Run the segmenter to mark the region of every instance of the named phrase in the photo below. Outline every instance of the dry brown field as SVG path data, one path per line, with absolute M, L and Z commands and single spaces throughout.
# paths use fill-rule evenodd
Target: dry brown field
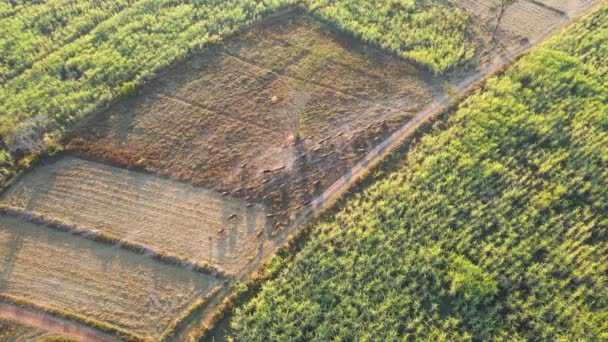
M 579 14 L 583 11 L 587 10 L 600 3 L 602 0 L 538 0 L 537 2 L 543 5 L 548 6 L 552 8 L 562 12 L 569 16 L 574 16 Z
M 220 283 L 212 276 L 157 262 L 152 259 L 113 246 L 102 244 L 67 233 L 46 228 L 2 215 L 0 222 L 0 295 L 33 302 L 37 305 L 102 322 L 144 338 L 157 339 L 175 318 Z
M 146 174 L 126 170 L 98 163 L 70 157 L 66 157 L 39 167 L 28 173 L 6 192 L 0 199 L 12 207 L 86 230 L 109 233 L 122 240 L 146 246 L 153 250 L 195 261 L 200 264 L 208 264 L 235 274 L 262 252 L 260 241 L 266 236 L 265 226 L 266 218 L 265 211 L 259 206 L 247 207 L 245 202 L 205 189 Z
M 500 45 L 495 48 L 489 43 L 492 14 L 490 10 L 497 0 L 455 0 L 451 1 L 474 14 L 482 43 L 478 65 L 437 77 L 402 59 L 338 33 L 299 10 L 268 20 L 203 51 L 165 71 L 134 96 L 122 100 L 90 118 L 66 140 L 68 156 L 47 161 L 24 174 L 0 198 L 0 204 L 18 209 L 24 216 L 33 215 L 145 247 L 154 252 L 209 265 L 228 274 L 242 276 L 259 265 L 291 232 L 285 229 L 307 205 L 347 173 L 375 147 L 417 115 L 448 101 L 448 93 L 466 88 L 470 79 L 480 79 L 499 65 L 491 64 L 500 56 L 533 44 L 600 0 L 568 1 L 564 0 L 520 1 L 508 10 L 498 35 Z M 61 232 L 15 218 L 0 216 L 0 294 L 105 323 L 144 338 L 158 339 L 177 317 L 221 282 L 217 277 L 158 262 L 152 258 L 73 234 Z
M 269 21 L 227 41 L 220 47 L 195 56 L 165 73 L 135 98 L 119 103 L 92 122 L 70 142 L 69 148 L 89 158 L 95 158 L 125 167 L 137 168 L 225 193 L 252 203 L 263 203 L 270 211 L 276 227 L 290 220 L 299 207 L 323 191 L 380 141 L 432 101 L 435 95 L 443 92 L 442 79 L 436 78 L 408 63 L 345 37 L 330 32 L 327 27 L 297 11 L 280 18 Z M 300 141 L 294 138 L 296 124 Z
M 0 319 L 0 342 L 20 342 L 35 341 L 41 338 L 47 337 L 48 335 L 55 336 L 48 333 L 43 330 L 6 320 Z

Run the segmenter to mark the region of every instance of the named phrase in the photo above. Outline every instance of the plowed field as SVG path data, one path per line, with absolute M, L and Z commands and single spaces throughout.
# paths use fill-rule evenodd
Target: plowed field
M 435 78 L 402 60 L 343 36 L 331 33 L 329 28 L 297 11 L 258 26 L 225 42 L 223 46 L 193 57 L 162 75 L 134 99 L 121 102 L 93 121 L 72 140 L 69 147 L 90 157 L 102 159 L 121 166 L 133 167 L 225 192 L 251 202 L 264 203 L 276 216 L 273 221 L 288 221 L 292 209 L 301 206 L 339 178 L 358 159 L 432 100 L 436 94 L 443 92 L 443 80 Z
M 513 51 L 521 46 L 535 43 L 541 40 L 547 35 L 557 30 L 571 18 L 601 2 L 601 0 L 520 0 L 507 9 L 498 31 L 497 38 L 502 48 L 507 51 Z M 496 13 L 492 10 L 501 2 L 498 0 L 450 0 L 455 4 L 471 13 L 476 17 L 478 26 L 480 30 L 480 36 L 489 39 L 496 22 Z M 494 50 L 489 55 L 495 54 L 502 50 Z M 489 44 L 490 50 L 493 45 Z
M 565 13 L 570 16 L 573 16 L 598 4 L 602 1 L 598 0 L 538 0 L 538 2 L 542 4 L 553 8 L 557 10 Z

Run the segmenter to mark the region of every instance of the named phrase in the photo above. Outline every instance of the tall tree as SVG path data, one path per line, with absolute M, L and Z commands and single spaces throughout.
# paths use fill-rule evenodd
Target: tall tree
M 492 39 L 492 40 L 495 44 L 497 43 L 496 38 L 496 36 L 502 20 L 506 11 L 511 5 L 515 4 L 518 0 L 500 0 L 500 2 L 496 5 L 492 7 L 492 12 L 495 13 L 497 20 L 496 19 L 496 24 L 493 30 Z
M 304 109 L 311 97 L 308 93 L 300 91 L 294 91 L 292 94 L 292 101 L 291 105 L 286 112 L 288 119 L 291 123 L 293 132 L 293 138 L 295 143 L 298 143 L 300 139 L 301 127 L 302 115 Z

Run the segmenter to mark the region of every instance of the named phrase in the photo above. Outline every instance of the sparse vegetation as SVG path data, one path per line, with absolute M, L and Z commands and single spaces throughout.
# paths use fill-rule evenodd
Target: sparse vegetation
M 31 327 L 6 320 L 0 319 L 0 341 L 6 342 L 10 341 L 19 342 L 24 342 L 44 335 L 46 333 L 44 331 Z M 37 339 L 38 341 L 41 339 Z
M 87 158 L 99 159 L 121 167 L 136 168 L 224 192 L 249 202 L 269 205 L 270 214 L 281 213 L 272 219 L 283 223 L 291 218 L 291 211 L 317 195 L 343 174 L 355 160 L 372 148 L 374 139 L 388 135 L 412 117 L 412 113 L 428 104 L 435 95 L 442 91 L 440 77 L 430 79 L 431 73 L 395 56 L 391 56 L 376 48 L 362 46 L 360 42 L 349 37 L 329 32 L 327 25 L 309 16 L 302 10 L 294 10 L 224 41 L 222 46 L 193 56 L 174 68 L 169 69 L 162 79 L 152 82 L 135 97 L 119 102 L 75 134 L 67 149 Z M 171 117 L 171 124 L 167 124 L 166 117 Z
M 503 75 L 489 80 L 485 88 L 462 103 L 443 128 L 426 135 L 410 151 L 398 171 L 388 174 L 348 202 L 334 216 L 319 224 L 293 262 L 287 262 L 279 275 L 264 284 L 259 295 L 241 307 L 232 322 L 232 335 L 235 340 L 392 340 L 401 338 L 424 340 L 600 340 L 608 339 L 608 202 L 605 194 L 608 190 L 608 85 L 606 81 L 608 58 L 608 5 L 529 55 Z
M 4 211 L 11 216 L 38 223 L 54 229 L 86 237 L 97 242 L 112 245 L 120 245 L 122 249 L 147 256 L 166 263 L 215 274 L 237 273 L 249 257 L 255 257 L 258 253 L 258 240 L 254 234 L 264 229 L 265 219 L 264 213 L 259 207 L 246 208 L 244 202 L 222 196 L 215 192 L 147 174 L 133 173 L 122 169 L 69 157 L 65 157 L 32 170 L 18 181 L 1 197 L 0 212 Z M 229 215 L 237 214 L 241 219 L 229 222 Z M 218 234 L 218 229 L 225 229 L 227 234 Z
M 1 20 L 0 25 L 9 31 L 1 40 L 0 74 L 5 80 L 0 86 L 0 136 L 4 137 L 17 130 L 27 119 L 42 113 L 50 119 L 46 132 L 61 134 L 82 116 L 111 102 L 123 93 L 130 94 L 132 90 L 153 77 L 154 72 L 171 64 L 192 50 L 230 34 L 239 28 L 289 4 L 292 0 L 266 0 L 260 1 L 244 0 L 212 1 L 144 0 L 131 3 L 127 1 L 82 1 L 75 5 L 71 1 L 56 0 L 38 4 Z
M 496 20 L 494 28 L 492 32 L 492 40 L 495 44 L 497 43 L 496 36 L 501 23 L 507 9 L 518 1 L 519 0 L 500 0 L 498 4 L 497 4 L 492 8 L 492 12 L 494 12 L 496 16 Z

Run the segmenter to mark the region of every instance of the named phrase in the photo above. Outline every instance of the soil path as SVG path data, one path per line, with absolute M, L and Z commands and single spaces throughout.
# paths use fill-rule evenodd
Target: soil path
M 285 230 L 285 234 L 280 234 L 273 240 L 275 243 L 287 241 L 297 228 L 311 219 L 320 211 L 330 206 L 369 170 L 379 163 L 386 155 L 399 146 L 420 127 L 431 119 L 439 114 L 448 106 L 462 100 L 458 97 L 484 82 L 527 53 L 534 47 L 540 44 L 566 27 L 575 19 L 583 16 L 593 11 L 596 6 L 590 6 L 584 10 L 580 10 L 575 16 L 568 17 L 557 29 L 550 29 L 536 37 L 527 44 L 506 52 L 495 57 L 491 63 L 482 69 L 472 74 L 467 75 L 455 85 L 454 97 L 450 99 L 443 95 L 436 97 L 434 101 L 427 106 L 414 117 L 382 142 L 376 146 L 362 159 L 307 206 L 303 208 L 303 213 Z M 268 253 L 270 257 L 274 253 Z
M 79 341 L 118 342 L 119 340 L 109 335 L 91 328 L 79 323 L 72 321 L 51 316 L 38 311 L 21 308 L 4 302 L 0 302 L 0 318 L 8 321 L 12 321 L 31 326 L 47 331 L 51 333 L 63 335 Z

